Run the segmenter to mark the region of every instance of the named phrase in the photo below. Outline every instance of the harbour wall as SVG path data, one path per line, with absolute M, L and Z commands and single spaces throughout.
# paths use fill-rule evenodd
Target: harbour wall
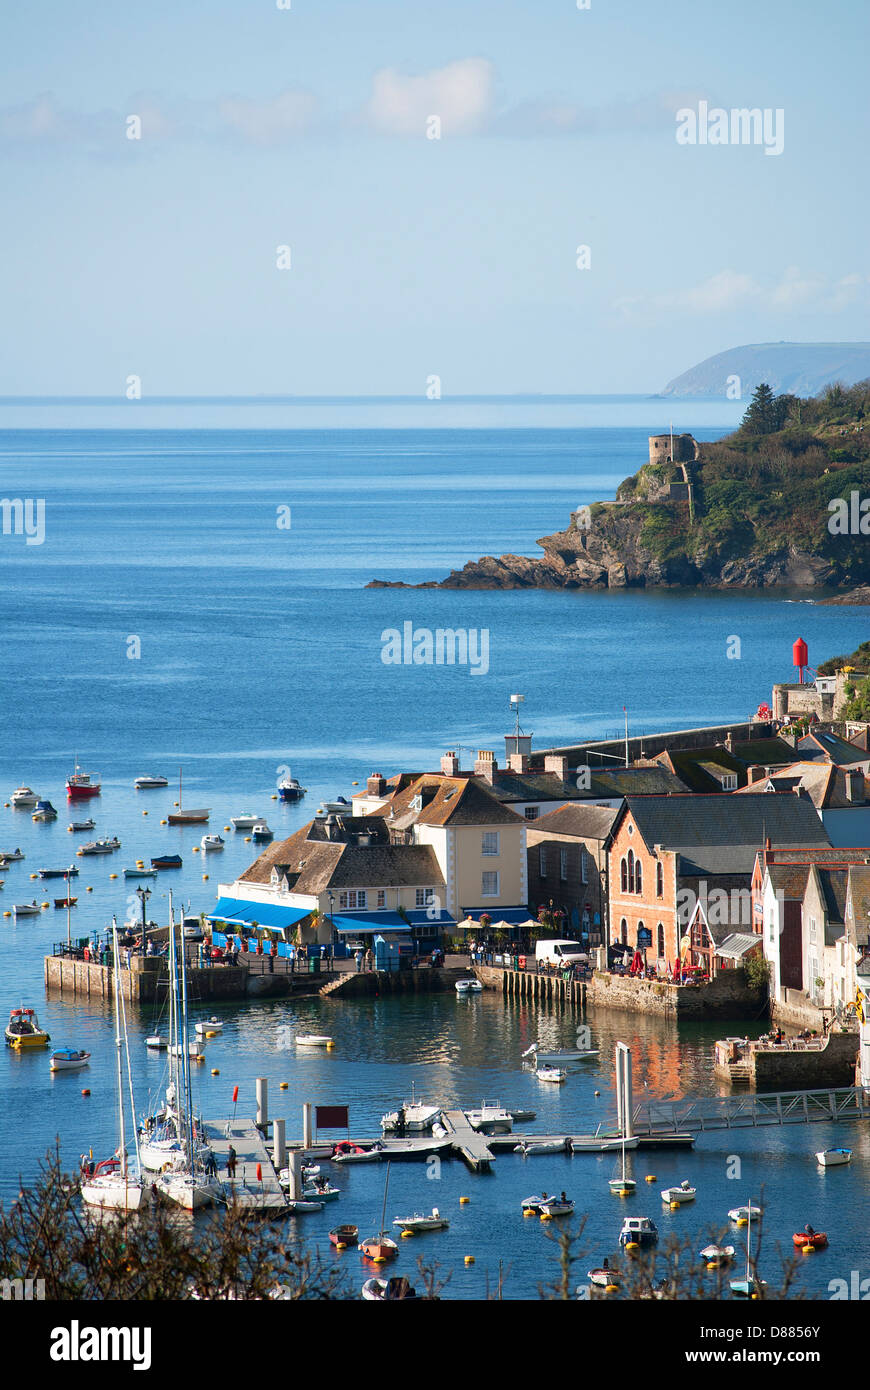
M 859 1045 L 858 1032 L 835 1033 L 829 1035 L 823 1048 L 809 1052 L 754 1049 L 751 1055 L 751 1079 L 757 1090 L 793 1090 L 810 1088 L 851 1086 L 855 1084 L 855 1071 Z
M 256 997 L 285 997 L 290 994 L 317 994 L 323 983 L 322 975 L 253 972 L 245 965 L 222 965 L 205 968 L 187 966 L 188 996 L 198 1002 L 221 1002 Z M 103 999 L 110 1005 L 113 995 L 113 968 L 109 965 L 62 956 L 46 956 L 44 960 L 44 977 L 47 990 L 93 999 Z M 125 966 L 120 970 L 121 993 L 129 1003 L 148 1006 L 161 1003 L 168 997 L 169 975 L 165 962 L 151 958 L 132 956 L 129 969 Z
M 475 966 L 473 971 L 487 988 L 500 989 L 509 997 L 555 1000 L 581 1008 L 589 1004 L 632 1012 L 677 1019 L 756 1019 L 766 1012 L 766 993 L 747 987 L 742 969 L 725 972 L 707 984 L 699 986 L 684 986 L 595 972 L 590 980 L 564 981 L 562 977 L 521 970 L 505 970 L 495 967 Z

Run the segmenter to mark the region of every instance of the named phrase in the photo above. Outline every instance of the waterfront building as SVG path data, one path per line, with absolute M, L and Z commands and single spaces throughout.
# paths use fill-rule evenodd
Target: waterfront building
M 627 797 L 613 825 L 608 856 L 610 942 L 647 949 L 653 961 L 674 962 L 680 957 L 683 938 L 699 899 L 741 894 L 747 921 L 744 929 L 751 930 L 751 881 L 759 848 L 765 844 L 827 846 L 831 843 L 810 801 L 803 796 L 770 794 L 743 795 L 689 795 Z
M 771 967 L 770 998 L 781 1009 L 827 1010 L 833 1017 L 842 1018 L 855 998 L 857 962 L 867 943 L 869 918 L 861 921 L 870 887 L 870 847 L 795 848 L 769 846 L 758 854 L 753 874 L 753 928 L 762 938 L 764 954 Z
M 387 929 L 408 934 L 423 948 L 436 944 L 445 926 L 453 923 L 444 909 L 445 882 L 437 857 L 430 845 L 394 841 L 383 816 L 357 818 L 330 814 L 311 821 L 287 839 L 270 845 L 235 882 L 219 885 L 219 900 L 210 918 L 243 927 L 255 923 L 285 943 L 297 936 L 304 944 L 332 942 L 335 933 L 353 939 Z
M 607 939 L 607 845 L 619 807 L 572 803 L 544 815 L 527 828 L 529 899 L 533 916 L 542 908 L 562 913 L 564 933 L 591 947 L 604 944 Z
M 752 792 L 804 792 L 813 803 L 832 844 L 842 846 L 860 846 L 870 843 L 870 807 L 865 776 L 861 768 L 843 767 L 827 760 L 795 761 L 781 767 L 751 768 L 748 790 Z M 742 795 L 748 789 L 741 789 L 735 794 Z

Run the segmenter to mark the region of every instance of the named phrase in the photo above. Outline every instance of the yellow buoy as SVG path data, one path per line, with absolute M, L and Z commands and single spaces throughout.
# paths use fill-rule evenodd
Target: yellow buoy
M 608 1284 L 605 1288 L 606 1293 L 614 1293 L 618 1292 L 619 1288 L 618 1284 Z
M 180 802 L 176 801 L 172 804 L 176 807 L 178 807 Z
M 67 827 L 68 833 L 72 833 L 72 827 L 71 825 Z
M 600 1097 L 600 1090 L 597 1090 L 593 1092 L 595 1097 Z
M 87 886 L 85 891 L 89 893 L 93 891 L 93 890 L 92 886 Z
M 271 797 L 272 800 L 275 801 L 278 799 L 276 794 L 273 794 Z
M 205 1034 L 206 1039 L 211 1039 L 218 1035 L 214 1031 L 207 1031 Z
M 212 1076 L 217 1076 L 220 1074 L 219 1069 L 215 1068 L 214 1067 L 211 1071 Z
M 461 1205 L 467 1204 L 470 1202 L 470 1198 L 467 1196 L 460 1196 L 459 1201 Z
M 358 780 L 351 783 L 354 786 L 358 786 L 359 784 Z
M 209 875 L 208 874 L 205 874 L 201 876 L 203 881 L 208 881 L 209 877 Z
M 413 1237 L 414 1233 L 413 1231 L 408 1229 L 404 1229 L 401 1233 L 401 1238 L 409 1238 Z
M 206 1060 L 204 1054 L 198 1054 L 195 1058 L 197 1063 L 202 1063 Z
M 736 1224 L 738 1227 L 742 1226 L 746 1226 L 748 1223 L 747 1218 L 742 1217 L 737 1220 Z
M 650 1174 L 645 1175 L 645 1181 L 648 1183 L 653 1183 L 657 1180 L 656 1175 Z
M 117 873 L 112 873 L 109 875 L 110 879 L 110 880 L 114 880 L 118 878 L 118 877 Z
M 624 1248 L 628 1252 L 634 1254 L 641 1248 L 637 1242 L 627 1242 Z
M 232 827 L 228 824 L 224 826 L 224 831 L 229 831 Z
M 148 811 L 147 810 L 143 810 L 142 814 L 143 816 L 147 816 L 148 815 Z
M 284 1081 L 279 1084 L 279 1089 L 288 1089 L 289 1083 Z
M 540 1212 L 540 1221 L 548 1221 L 552 1219 L 551 1214 L 546 1212 Z
M 193 848 L 193 852 L 196 853 L 200 852 L 200 846 L 194 846 Z
M 802 1246 L 802 1253 L 805 1254 L 813 1253 L 816 1247 L 809 1243 Z
M 160 823 L 161 825 L 165 825 L 167 824 L 167 820 L 165 819 L 161 819 Z
M 326 1046 L 327 1046 L 327 1050 L 331 1050 L 334 1049 L 335 1045 L 334 1041 L 331 1040 Z
M 534 1216 L 536 1214 L 532 1209 L 526 1208 L 523 1211 L 523 1217 L 526 1218 Z
M 41 905 L 43 909 L 48 908 L 50 905 L 48 901 L 44 901 Z
M 245 835 L 244 840 L 246 843 L 251 842 L 251 836 L 246 836 Z
M 33 873 L 29 876 L 31 880 L 33 880 L 37 879 L 38 875 L 37 873 Z
M 8 917 L 12 916 L 11 911 L 6 910 L 8 911 L 4 911 L 3 916 L 8 918 Z
M 469 1266 L 475 1263 L 475 1257 L 472 1255 L 466 1255 L 464 1258 L 464 1263 Z
M 679 1209 L 680 1203 L 676 1201 L 669 1202 L 670 1210 L 675 1211 Z
M 335 1248 L 340 1251 L 344 1251 L 347 1247 L 344 1242 L 337 1242 Z
M 376 1256 L 372 1258 L 372 1262 L 376 1264 L 381 1264 L 385 1262 L 384 1257 L 382 1256 Z

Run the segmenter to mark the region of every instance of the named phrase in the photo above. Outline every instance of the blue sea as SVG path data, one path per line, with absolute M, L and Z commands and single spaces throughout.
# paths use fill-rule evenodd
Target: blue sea
M 3 741 L 0 747 L 0 849 L 20 846 L 27 858 L 6 871 L 0 906 L 53 896 L 28 875 L 72 862 L 63 784 L 75 761 L 102 778 L 103 795 L 89 806 L 98 835 L 118 834 L 123 848 L 110 859 L 81 860 L 73 932 L 81 937 L 130 911 L 129 884 L 108 875 L 162 850 L 183 853 L 184 869 L 172 878 L 177 900 L 200 912 L 253 858 L 252 846 L 230 833 L 222 856 L 193 855 L 201 831 L 159 825 L 178 796 L 176 777 L 183 766 L 185 804 L 210 806 L 212 831 L 245 809 L 265 815 L 278 837 L 297 829 L 326 797 L 349 796 L 370 773 L 433 768 L 448 747 L 468 766 L 477 748 L 499 749 L 512 724 L 509 694 L 524 693 L 523 722 L 537 746 L 622 733 L 624 706 L 632 733 L 747 718 L 791 672 L 791 642 L 804 636 L 814 665 L 868 637 L 862 609 L 816 607 L 800 593 L 549 593 L 365 589 L 368 579 L 429 581 L 483 554 L 536 554 L 536 538 L 563 528 L 578 505 L 607 498 L 646 458 L 648 433 L 665 431 L 677 403 L 636 400 L 466 405 L 431 422 L 402 403 L 155 407 L 124 416 L 116 404 L 0 405 L 0 494 L 44 501 L 44 543 L 0 534 Z M 613 1121 L 612 1046 L 619 1037 L 633 1044 L 639 1089 L 655 1098 L 710 1093 L 713 1029 L 683 1028 L 601 1011 L 589 1019 L 601 1056 L 559 1088 L 545 1088 L 521 1068 L 520 1053 L 530 1040 L 570 1041 L 573 1018 L 490 998 L 426 997 L 355 1004 L 234 1004 L 197 1077 L 205 1113 L 225 1114 L 234 1083 L 252 1110 L 254 1077 L 270 1078 L 273 1108 L 296 1134 L 302 1101 L 349 1103 L 354 1131 L 376 1133 L 378 1117 L 411 1093 L 467 1105 L 486 1096 L 537 1108 L 541 1132 Z M 817 1292 L 861 1265 L 870 1141 L 852 1125 L 833 1125 L 702 1136 L 694 1154 L 655 1156 L 656 1185 L 641 1185 L 630 1209 L 654 1215 L 662 1230 L 701 1236 L 766 1184 L 765 1277 L 776 1279 L 775 1246 L 807 1221 L 830 1232 L 831 1250 L 806 1260 L 800 1278 Z M 390 1187 L 392 1216 L 437 1205 L 452 1221 L 449 1232 L 402 1243 L 402 1273 L 424 1252 L 453 1272 L 445 1297 L 482 1298 L 507 1268 L 506 1297 L 531 1297 L 556 1272 L 540 1223 L 521 1220 L 518 1202 L 539 1186 L 567 1188 L 590 1218 L 584 1236 L 591 1264 L 614 1250 L 622 1211 L 607 1190 L 613 1160 L 503 1157 L 493 1178 L 475 1177 L 454 1161 L 430 1182 L 422 1165 L 393 1165 Z M 0 916 L 1 1007 L 35 1004 L 56 1045 L 82 1045 L 94 1054 L 88 1073 L 49 1077 L 47 1056 L 0 1053 L 0 1195 L 7 1201 L 58 1135 L 65 1161 L 114 1147 L 111 1022 L 100 1005 L 44 997 L 42 956 L 66 935 L 66 914 L 50 908 L 32 920 Z M 385 631 L 471 627 L 489 632 L 489 670 L 382 662 Z M 301 1228 L 320 1241 L 336 1219 L 378 1223 L 384 1175 L 366 1166 L 339 1175 L 346 1197 Z M 731 404 L 680 403 L 675 427 L 712 440 L 737 423 Z M 299 1017 L 337 1037 L 329 1057 L 302 1058 L 281 1049 L 282 1025 Z M 149 1017 L 135 1015 L 131 1030 L 142 1109 L 161 1083 L 162 1063 L 144 1054 Z M 23 782 L 56 804 L 59 820 L 42 826 L 1 803 Z M 659 1186 L 697 1178 L 699 1201 L 676 1214 L 660 1208 Z M 818 1173 L 812 1151 L 847 1142 L 856 1152 L 850 1169 Z M 300 806 L 271 801 L 281 769 L 289 767 L 309 791 Z M 136 794 L 133 779 L 154 772 L 170 778 L 167 790 Z M 165 921 L 167 882 L 156 879 L 148 914 Z M 653 1159 L 633 1156 L 636 1177 L 650 1170 Z M 726 1177 L 735 1155 L 743 1160 L 741 1180 Z

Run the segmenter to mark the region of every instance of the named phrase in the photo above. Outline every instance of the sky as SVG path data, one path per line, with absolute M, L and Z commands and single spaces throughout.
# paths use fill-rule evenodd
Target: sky
M 0 22 L 0 395 L 124 395 L 135 376 L 144 395 L 245 394 L 362 395 L 651 392 L 707 356 L 744 342 L 867 340 L 870 301 L 866 151 L 870 142 L 866 73 L 870 11 L 863 0 L 663 0 L 478 0 L 150 0 L 146 6 L 94 0 L 81 7 L 47 0 L 35 6 L 6 6 Z M 704 104 L 767 111 L 782 144 L 680 143 L 677 129 Z

